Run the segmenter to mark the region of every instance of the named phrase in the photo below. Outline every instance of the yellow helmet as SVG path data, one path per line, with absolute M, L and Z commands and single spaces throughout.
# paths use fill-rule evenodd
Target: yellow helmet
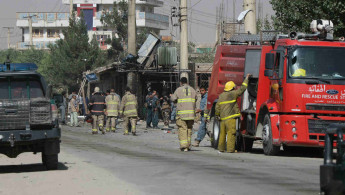
M 236 84 L 232 81 L 228 81 L 225 85 L 224 91 L 229 91 L 233 89 L 235 86 L 236 88 Z
M 301 76 L 304 77 L 306 76 L 306 70 L 299 68 L 301 69 L 297 69 L 292 76 L 295 77 Z

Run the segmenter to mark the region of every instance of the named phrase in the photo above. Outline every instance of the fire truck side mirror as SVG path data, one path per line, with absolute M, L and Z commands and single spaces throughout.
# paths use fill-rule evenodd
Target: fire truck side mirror
M 265 65 L 265 69 L 269 69 L 272 70 L 274 67 L 274 54 L 272 53 L 266 53 Z
M 271 77 L 273 76 L 273 70 L 265 70 L 264 72 L 264 76 Z

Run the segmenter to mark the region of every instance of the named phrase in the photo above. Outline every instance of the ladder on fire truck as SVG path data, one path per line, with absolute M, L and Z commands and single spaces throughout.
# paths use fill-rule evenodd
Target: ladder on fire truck
M 227 44 L 235 44 L 233 45 L 240 44 L 256 44 L 254 45 L 270 44 L 274 43 L 277 39 L 286 38 L 288 38 L 288 35 L 278 34 L 280 32 L 276 31 L 261 31 L 260 34 L 241 34 L 235 35 L 224 41 L 226 45 Z

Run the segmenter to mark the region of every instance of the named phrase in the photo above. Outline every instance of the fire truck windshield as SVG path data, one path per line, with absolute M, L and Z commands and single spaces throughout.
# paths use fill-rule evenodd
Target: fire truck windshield
M 309 78 L 316 79 L 345 80 L 345 69 L 344 62 L 345 52 L 345 48 L 327 47 L 297 47 L 289 51 L 289 63 L 288 74 L 290 79 L 299 78 L 299 79 L 303 78 L 307 79 Z

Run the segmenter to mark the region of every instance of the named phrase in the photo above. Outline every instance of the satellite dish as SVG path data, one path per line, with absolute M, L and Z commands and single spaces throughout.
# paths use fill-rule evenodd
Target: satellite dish
M 237 21 L 237 22 L 241 22 L 245 17 L 249 11 L 253 11 L 251 10 L 244 10 L 246 11 L 242 11 L 239 15 Z

